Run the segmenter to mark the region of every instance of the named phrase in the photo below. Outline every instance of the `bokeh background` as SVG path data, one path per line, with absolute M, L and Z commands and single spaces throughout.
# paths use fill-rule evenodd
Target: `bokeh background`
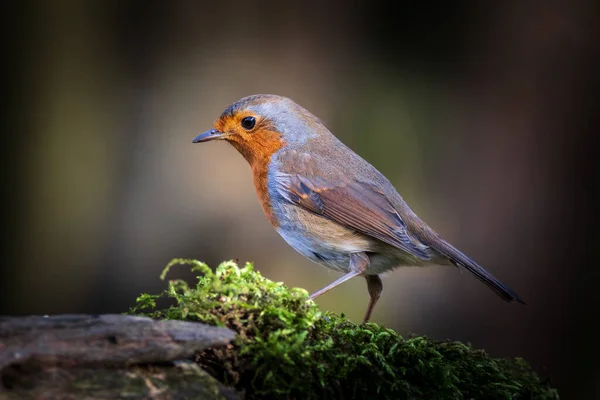
M 2 151 L 4 235 L 0 276 L 0 315 L 125 312 L 140 292 L 158 292 L 165 284 L 157 278 L 165 264 L 174 257 L 194 257 L 215 266 L 227 258 L 253 262 L 266 277 L 314 291 L 338 276 L 304 259 L 285 244 L 263 217 L 245 161 L 227 143 L 191 144 L 192 137 L 207 129 L 228 104 L 251 93 L 287 95 L 320 117 L 336 135 L 385 174 L 412 207 L 433 228 L 520 293 L 529 305 L 507 305 L 469 274 L 449 267 L 395 270 L 384 279 L 384 293 L 373 319 L 405 334 L 414 333 L 469 342 L 497 356 L 522 356 L 559 388 L 563 398 L 600 399 L 597 329 L 592 323 L 598 316 L 596 244 L 591 225 L 597 154 L 591 141 L 599 126 L 591 117 L 598 67 L 591 64 L 596 44 L 594 1 L 560 1 L 541 3 L 524 1 L 387 4 L 375 2 L 259 1 L 235 2 L 87 1 L 17 2 L 3 11 L 6 48 Z M 320 306 L 361 321 L 368 297 L 364 280 L 355 279 L 318 299 Z

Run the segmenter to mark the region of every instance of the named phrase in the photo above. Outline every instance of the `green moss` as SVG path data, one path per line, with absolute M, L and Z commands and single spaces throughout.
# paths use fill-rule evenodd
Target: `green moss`
M 320 312 L 305 290 L 296 288 L 291 289 L 262 277 L 250 263 L 240 269 L 235 262 L 221 263 L 214 273 L 206 264 L 193 260 L 175 259 L 167 266 L 161 279 L 174 264 L 188 264 L 199 274 L 197 283 L 192 287 L 182 280 L 171 280 L 163 293 L 156 295 L 142 294 L 131 312 L 161 318 L 198 321 L 231 328 L 238 333 L 237 342 L 226 348 L 208 350 L 199 354 L 196 361 L 220 381 L 244 391 L 247 398 L 322 399 L 370 399 L 374 396 L 383 399 L 558 399 L 557 392 L 540 379 L 522 359 L 497 359 L 459 342 L 436 341 L 423 337 L 404 338 L 394 331 L 373 323 L 357 325 L 338 315 Z M 163 298 L 174 299 L 174 305 L 158 309 L 156 302 Z

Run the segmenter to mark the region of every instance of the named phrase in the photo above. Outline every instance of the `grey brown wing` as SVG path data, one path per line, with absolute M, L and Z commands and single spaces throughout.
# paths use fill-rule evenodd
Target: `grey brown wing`
M 306 165 L 307 161 L 316 162 L 305 155 L 303 159 L 305 167 L 297 162 L 289 173 L 282 172 L 275 175 L 275 185 L 279 194 L 288 201 L 298 206 L 327 218 L 342 225 L 396 247 L 414 256 L 424 260 L 431 259 L 426 251 L 426 247 L 412 239 L 407 232 L 404 222 L 382 191 L 372 184 L 351 179 L 340 174 L 336 174 L 338 178 L 335 182 L 330 182 L 321 177 L 314 175 L 314 165 Z M 324 170 L 330 170 L 335 167 L 328 165 Z

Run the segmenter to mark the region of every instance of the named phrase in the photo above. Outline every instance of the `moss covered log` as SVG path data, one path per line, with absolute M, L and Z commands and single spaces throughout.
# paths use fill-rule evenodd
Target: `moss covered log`
M 165 291 L 157 295 L 143 294 L 130 312 L 155 318 L 197 321 L 230 328 L 238 333 L 234 343 L 225 348 L 205 350 L 197 355 L 196 362 L 223 383 L 245 393 L 246 398 L 321 399 L 418 399 L 558 399 L 558 393 L 544 381 L 520 358 L 506 359 L 494 358 L 461 342 L 437 341 L 420 336 L 404 338 L 396 332 L 374 323 L 357 325 L 336 314 L 320 311 L 304 289 L 289 289 L 265 278 L 248 263 L 242 269 L 234 262 L 221 263 L 214 272 L 204 263 L 193 260 L 176 259 L 169 264 L 162 275 L 163 279 L 174 264 L 187 264 L 199 275 L 193 286 L 180 279 L 170 280 Z M 171 305 L 157 308 L 157 303 L 166 298 L 173 300 Z

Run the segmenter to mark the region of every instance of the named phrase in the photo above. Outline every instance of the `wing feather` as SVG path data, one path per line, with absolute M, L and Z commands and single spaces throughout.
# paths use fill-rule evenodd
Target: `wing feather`
M 300 158 L 303 162 L 294 164 L 293 170 L 288 173 L 281 172 L 276 175 L 276 186 L 280 195 L 291 203 L 310 211 L 323 216 L 333 221 L 403 250 L 408 253 L 424 260 L 431 259 L 425 247 L 411 238 L 407 232 L 405 225 L 398 213 L 382 191 L 372 183 L 360 182 L 339 174 L 337 181 L 333 183 L 314 175 L 315 170 L 331 170 L 334 166 L 328 165 L 324 168 L 317 168 L 307 163 L 316 161 L 304 153 Z

